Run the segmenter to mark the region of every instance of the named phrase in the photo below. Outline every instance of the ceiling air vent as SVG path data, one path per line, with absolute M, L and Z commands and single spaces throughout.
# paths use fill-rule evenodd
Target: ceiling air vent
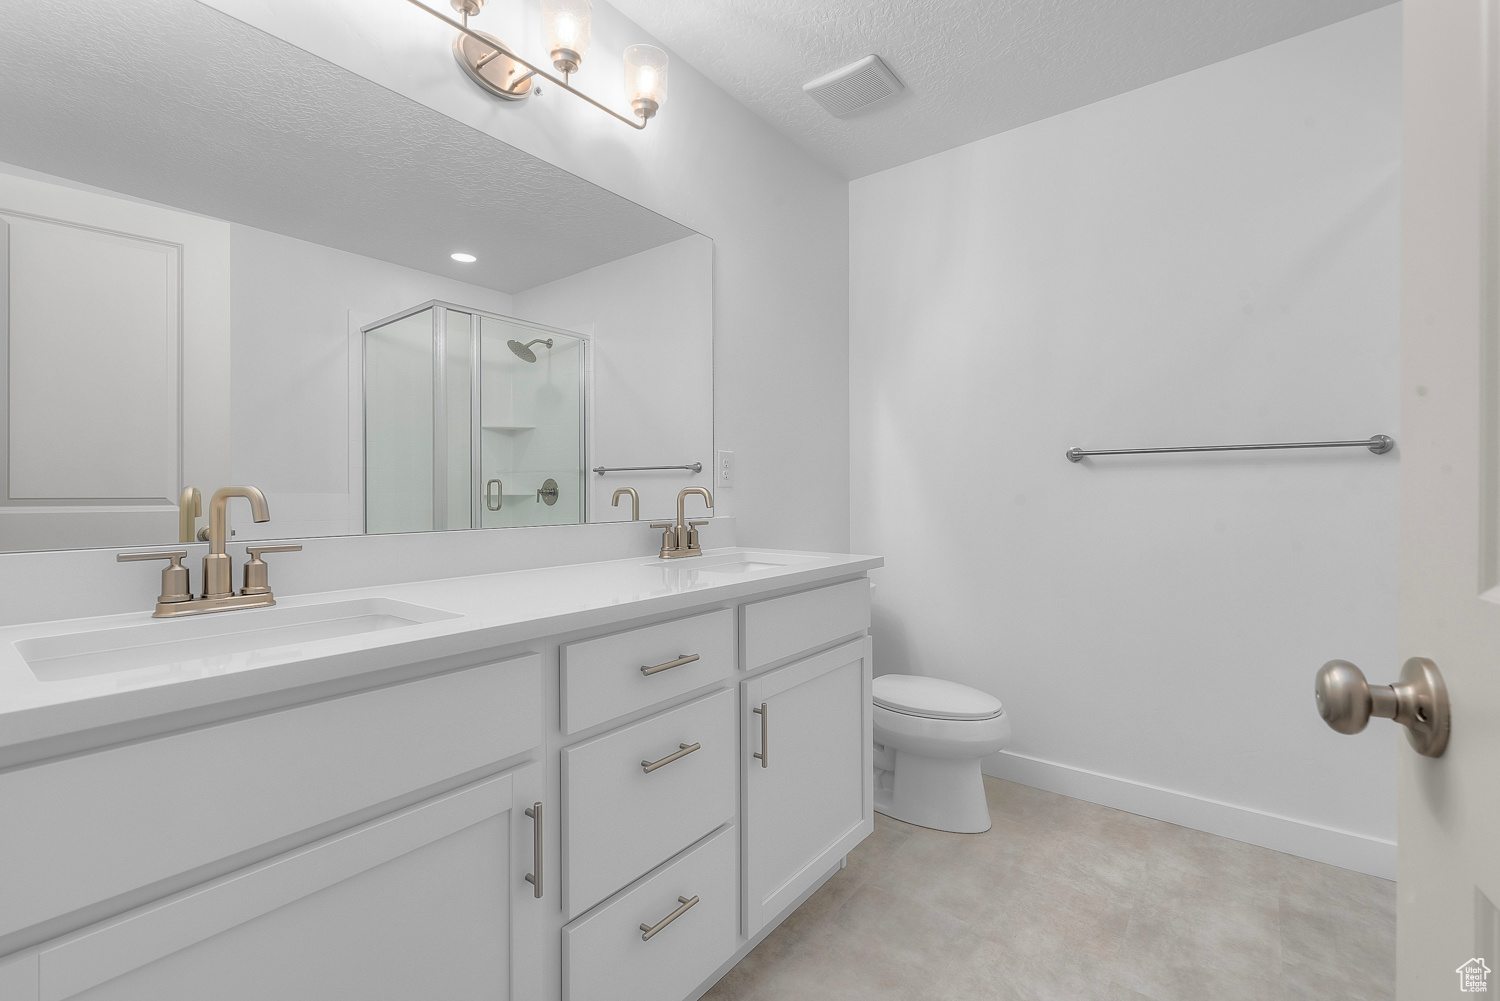
M 845 117 L 886 99 L 905 88 L 878 55 L 872 54 L 803 85 L 803 90 L 835 117 Z

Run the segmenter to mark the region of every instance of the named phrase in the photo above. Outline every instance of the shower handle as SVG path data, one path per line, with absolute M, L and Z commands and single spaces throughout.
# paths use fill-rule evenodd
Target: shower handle
M 1346 660 L 1328 661 L 1316 674 L 1315 699 L 1320 715 L 1331 728 L 1342 734 L 1354 734 L 1363 730 L 1372 716 L 1392 719 L 1407 728 L 1407 737 L 1414 749 L 1427 757 L 1441 757 L 1445 751 L 1451 727 L 1450 705 L 1445 683 L 1436 663 L 1425 658 L 1413 657 L 1405 662 L 1397 684 L 1370 686 L 1360 668 Z
M 492 479 L 487 482 L 485 489 L 485 504 L 487 509 L 493 512 L 502 510 L 503 504 L 503 482 L 499 479 Z

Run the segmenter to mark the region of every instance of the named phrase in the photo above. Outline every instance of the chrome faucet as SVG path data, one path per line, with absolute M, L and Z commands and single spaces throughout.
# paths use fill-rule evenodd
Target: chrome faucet
M 210 503 L 210 522 L 208 528 L 209 553 L 203 559 L 203 594 L 195 599 L 191 592 L 190 571 L 180 563 L 188 554 L 183 551 L 118 554 L 118 562 L 166 559 L 170 565 L 163 570 L 162 585 L 154 617 L 171 617 L 242 608 L 262 607 L 276 604 L 274 596 L 268 585 L 267 565 L 261 557 L 263 553 L 301 551 L 301 544 L 246 547 L 250 558 L 245 565 L 243 587 L 237 595 L 232 589 L 233 563 L 225 549 L 228 536 L 228 501 L 238 496 L 251 502 L 253 520 L 260 524 L 269 520 L 269 510 L 264 494 L 254 486 L 228 486 L 216 491 Z M 184 490 L 182 528 L 187 524 L 185 514 L 190 498 Z
M 685 521 L 685 501 L 688 495 L 696 494 L 702 497 L 710 510 L 713 506 L 712 496 L 706 488 L 694 486 L 682 489 L 679 493 L 677 503 L 677 521 L 673 523 L 654 524 L 650 527 L 664 529 L 660 558 L 667 559 L 701 555 L 698 528 L 708 521 Z

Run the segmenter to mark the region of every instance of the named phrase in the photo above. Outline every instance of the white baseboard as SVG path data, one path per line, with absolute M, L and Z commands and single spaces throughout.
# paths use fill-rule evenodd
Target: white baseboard
M 1120 810 L 1387 879 L 1396 879 L 1397 847 L 1394 842 L 1348 832 L 1125 779 L 1004 751 L 983 760 L 982 769 L 986 774 Z

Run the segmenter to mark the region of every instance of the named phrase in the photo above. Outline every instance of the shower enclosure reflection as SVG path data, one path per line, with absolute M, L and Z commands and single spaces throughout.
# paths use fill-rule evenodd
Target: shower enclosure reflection
M 364 530 L 369 534 L 580 523 L 585 522 L 585 388 L 587 339 L 583 335 L 434 300 L 363 327 Z

